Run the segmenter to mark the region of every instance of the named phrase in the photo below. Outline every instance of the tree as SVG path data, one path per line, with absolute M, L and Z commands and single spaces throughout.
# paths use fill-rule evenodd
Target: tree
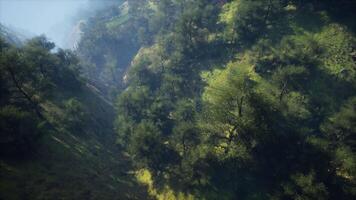
M 283 4 L 278 0 L 259 1 L 239 0 L 235 0 L 224 5 L 223 10 L 220 16 L 221 17 L 220 22 L 226 24 L 225 32 L 225 36 L 228 42 L 231 43 L 245 46 L 246 45 L 250 45 L 257 41 L 260 37 L 269 32 L 269 28 L 275 26 L 276 22 L 284 18 L 280 18 L 283 14 Z

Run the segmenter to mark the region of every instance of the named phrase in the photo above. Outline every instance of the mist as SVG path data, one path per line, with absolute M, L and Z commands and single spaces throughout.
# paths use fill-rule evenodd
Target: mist
M 115 1 L 107 0 L 109 1 L 85 0 L 7 0 L 0 0 L 0 23 L 28 37 L 31 37 L 44 34 L 51 41 L 56 43 L 57 47 L 64 48 L 73 48 L 73 37 L 72 39 L 73 31 L 77 31 L 76 25 L 81 20 L 97 10 Z

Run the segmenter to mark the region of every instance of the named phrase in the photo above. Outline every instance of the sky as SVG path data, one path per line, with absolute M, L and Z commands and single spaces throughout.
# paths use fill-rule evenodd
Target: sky
M 66 38 L 65 38 L 73 25 L 73 17 L 81 10 L 88 9 L 88 0 L 0 0 L 0 21 L 3 25 L 18 29 L 25 31 L 33 36 L 38 35 L 45 34 L 50 40 L 55 42 L 58 46 L 62 47 L 65 43 Z

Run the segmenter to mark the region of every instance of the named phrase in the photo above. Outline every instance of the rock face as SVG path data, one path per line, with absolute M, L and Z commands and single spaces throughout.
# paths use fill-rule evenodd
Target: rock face
M 81 28 L 85 23 L 85 21 L 83 20 L 81 20 L 76 23 L 76 24 L 72 29 L 68 35 L 68 38 L 66 42 L 65 47 L 66 47 L 72 50 L 76 50 L 78 46 L 78 44 L 81 38 L 82 34 Z

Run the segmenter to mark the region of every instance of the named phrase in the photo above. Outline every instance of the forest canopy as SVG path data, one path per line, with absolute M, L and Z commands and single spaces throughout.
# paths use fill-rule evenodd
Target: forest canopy
M 1 154 L 17 154 L 35 146 L 39 136 L 49 134 L 51 113 L 44 112 L 44 103 L 55 93 L 80 93 L 85 85 L 95 91 L 103 101 L 114 106 L 115 119 L 109 122 L 114 124 L 116 144 L 133 163 L 132 170 L 139 180 L 147 185 L 148 193 L 156 199 L 204 199 L 208 200 L 257 199 L 289 200 L 336 199 L 347 200 L 356 198 L 356 4 L 353 0 L 334 1 L 276 0 L 132 0 L 119 2 L 99 11 L 81 24 L 82 36 L 75 52 L 60 49 L 54 52 L 54 45 L 44 37 L 38 37 L 29 41 L 22 47 L 15 47 L 1 40 L 0 109 L 1 148 Z M 58 121 L 67 132 L 81 132 L 96 123 L 101 124 L 101 119 L 93 119 L 95 112 L 89 112 L 95 105 L 87 105 L 85 101 L 73 95 L 61 102 L 61 117 Z
M 167 185 L 178 193 L 191 194 L 198 199 L 351 199 L 355 196 L 355 171 L 356 167 L 355 152 L 355 68 L 355 17 L 350 7 L 355 6 L 354 2 L 316 1 L 250 1 L 246 0 L 222 1 L 178 1 L 169 0 L 165 1 L 142 1 L 138 7 L 131 11 L 134 16 L 149 26 L 143 31 L 148 36 L 129 69 L 127 87 L 119 96 L 117 104 L 118 114 L 116 122 L 119 143 L 126 146 L 138 167 L 147 169 L 152 173 L 155 186 L 162 192 Z

